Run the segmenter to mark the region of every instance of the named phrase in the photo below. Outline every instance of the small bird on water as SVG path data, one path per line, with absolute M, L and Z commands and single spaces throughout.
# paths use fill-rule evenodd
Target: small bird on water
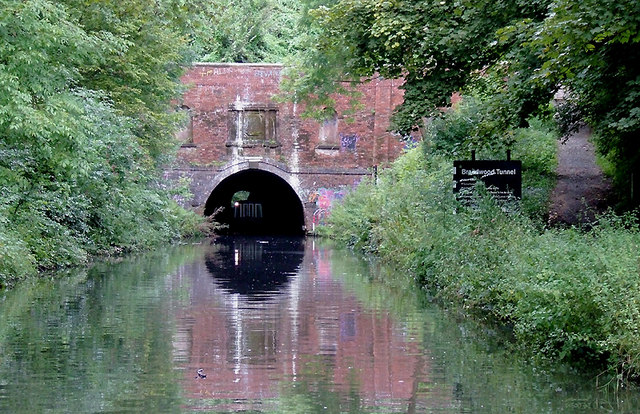
M 202 379 L 206 378 L 206 374 L 205 374 L 203 369 L 201 368 L 197 370 L 197 376 L 194 378 L 198 379 L 198 378 Z

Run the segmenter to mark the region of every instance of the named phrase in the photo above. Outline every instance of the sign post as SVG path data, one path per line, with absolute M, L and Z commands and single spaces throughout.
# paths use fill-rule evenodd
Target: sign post
M 507 160 L 475 160 L 475 150 L 472 153 L 472 160 L 462 160 L 454 161 L 454 192 L 458 200 L 464 203 L 469 203 L 472 199 L 475 186 L 478 181 L 482 181 L 485 185 L 489 193 L 498 201 L 505 201 L 515 199 L 521 199 L 522 185 L 522 171 L 521 160 L 512 161 L 510 155 L 510 151 L 507 152 Z

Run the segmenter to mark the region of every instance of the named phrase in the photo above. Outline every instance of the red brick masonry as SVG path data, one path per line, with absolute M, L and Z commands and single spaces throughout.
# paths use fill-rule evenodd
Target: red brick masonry
M 190 113 L 191 121 L 180 137 L 184 144 L 179 151 L 177 167 L 167 172 L 167 178 L 186 176 L 191 179 L 194 197 L 190 205 L 197 207 L 204 204 L 214 188 L 221 182 L 235 173 L 249 168 L 263 170 L 277 175 L 286 180 L 296 192 L 305 209 L 305 223 L 309 229 L 319 202 L 326 202 L 326 197 L 338 196 L 373 171 L 373 166 L 384 165 L 396 159 L 405 145 L 395 134 L 388 132 L 391 114 L 396 106 L 402 102 L 401 80 L 375 79 L 360 85 L 362 109 L 347 119 L 340 114 L 348 107 L 346 98 L 337 97 L 337 114 L 323 122 L 301 117 L 302 107 L 290 102 L 280 103 L 273 99 L 280 91 L 279 86 L 284 68 L 278 64 L 195 64 L 183 77 L 183 81 L 189 88 L 183 96 L 182 108 Z

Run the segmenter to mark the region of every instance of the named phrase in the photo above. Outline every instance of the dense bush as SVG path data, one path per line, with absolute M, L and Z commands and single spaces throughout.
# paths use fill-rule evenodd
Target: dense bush
M 555 182 L 556 156 L 556 141 L 558 133 L 554 125 L 547 119 L 533 118 L 528 121 L 530 127 L 516 129 L 507 133 L 493 120 L 492 107 L 485 104 L 489 97 L 481 98 L 474 96 L 463 96 L 461 102 L 455 106 L 455 110 L 450 110 L 428 123 L 424 135 L 425 139 L 423 148 L 428 156 L 436 155 L 454 159 L 468 159 L 474 150 L 478 159 L 505 159 L 507 150 L 511 150 L 512 158 L 522 160 L 523 186 L 523 200 L 521 207 L 526 214 L 541 221 L 545 218 L 549 192 Z M 485 79 L 479 83 L 486 84 L 492 79 Z M 487 93 L 476 94 L 481 97 Z
M 517 344 L 526 352 L 552 359 L 579 361 L 607 361 L 623 375 L 637 373 L 640 367 L 640 307 L 640 279 L 637 255 L 640 239 L 639 223 L 630 217 L 607 216 L 599 219 L 590 230 L 577 228 L 563 229 L 546 229 L 535 210 L 544 207 L 549 190 L 548 179 L 555 163 L 553 155 L 554 141 L 546 139 L 552 133 L 533 121 L 533 127 L 516 132 L 518 153 L 529 172 L 524 176 L 522 207 L 532 202 L 527 198 L 536 198 L 531 211 L 513 206 L 506 209 L 498 205 L 480 189 L 476 209 L 459 206 L 452 193 L 452 157 L 418 149 L 408 152 L 380 176 L 377 185 L 371 182 L 363 183 L 334 208 L 324 232 L 341 242 L 362 251 L 375 254 L 404 272 L 418 284 L 431 291 L 445 303 L 458 304 L 466 309 L 491 315 L 496 319 L 512 325 Z M 533 180 L 535 173 L 543 180 Z
M 0 290 L 37 271 L 86 262 L 91 255 L 134 250 L 177 238 L 194 230 L 197 224 L 195 216 L 181 209 L 157 183 L 161 164 L 176 146 L 173 136 L 179 121 L 170 100 L 180 94 L 180 68 L 186 61 L 182 55 L 185 41 L 170 23 L 180 15 L 169 0 L 150 3 L 139 0 L 128 0 L 124 3 L 33 0 L 11 0 L 4 3 L 0 15 L 0 210 Z
M 79 126 L 64 144 L 74 149 L 73 153 L 54 154 L 58 160 L 48 160 L 40 151 L 47 148 L 30 148 L 19 151 L 10 151 L 5 140 L 1 146 L 5 154 L 0 170 L 5 198 L 0 203 L 0 287 L 4 287 L 41 269 L 72 265 L 86 262 L 91 255 L 116 253 L 135 250 L 176 239 L 196 231 L 198 220 L 194 215 L 185 211 L 172 201 L 169 193 L 155 184 L 155 173 L 141 166 L 143 153 L 127 126 L 118 124 L 124 119 L 115 115 L 113 109 L 90 96 L 77 94 L 69 97 L 77 106 L 74 113 Z M 5 165 L 18 165 L 23 168 L 8 169 Z M 49 136 L 59 141 L 61 137 Z

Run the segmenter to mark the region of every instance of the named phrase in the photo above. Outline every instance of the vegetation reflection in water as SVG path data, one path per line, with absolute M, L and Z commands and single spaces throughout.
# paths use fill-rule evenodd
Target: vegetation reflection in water
M 98 264 L 88 271 L 69 272 L 57 276 L 56 280 L 28 282 L 1 298 L 0 306 L 0 412 L 135 412 L 143 408 L 149 412 L 178 411 L 181 405 L 181 392 L 177 374 L 172 362 L 172 303 L 180 298 L 179 293 L 167 288 L 167 280 L 183 261 L 193 260 L 194 255 L 184 250 L 178 255 L 155 254 L 113 264 Z
M 28 283 L 0 298 L 0 412 L 254 412 L 278 413 L 479 412 L 636 412 L 639 404 L 636 391 L 609 393 L 595 389 L 593 376 L 583 376 L 562 368 L 552 371 L 521 362 L 503 345 L 504 336 L 463 316 L 446 312 L 426 302 L 424 294 L 407 285 L 400 274 L 396 283 L 379 283 L 371 266 L 343 251 L 322 247 L 314 240 L 268 239 L 222 239 L 214 244 L 186 246 L 57 276 L 55 280 Z M 196 369 L 202 368 L 207 378 L 197 377 Z

